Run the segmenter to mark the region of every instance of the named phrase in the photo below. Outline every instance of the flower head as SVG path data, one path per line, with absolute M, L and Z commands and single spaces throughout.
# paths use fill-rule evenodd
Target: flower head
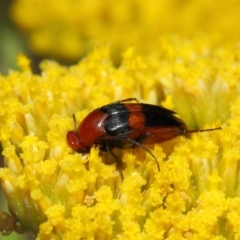
M 11 210 L 25 228 L 39 239 L 179 239 L 183 238 L 198 239 L 220 239 L 221 235 L 228 239 L 238 238 L 240 216 L 237 209 L 239 198 L 239 170 L 238 166 L 239 154 L 239 137 L 237 131 L 239 124 L 238 82 L 231 78 L 238 70 L 239 62 L 237 58 L 229 58 L 229 49 L 212 51 L 210 58 L 202 53 L 195 54 L 199 49 L 199 38 L 192 39 L 191 46 L 193 58 L 179 60 L 166 53 L 165 58 L 160 58 L 158 54 L 146 57 L 140 56 L 131 47 L 124 53 L 121 66 L 115 67 L 111 60 L 108 47 L 97 48 L 76 65 L 65 67 L 51 61 L 44 61 L 41 65 L 42 71 L 40 75 L 33 74 L 22 56 L 18 59 L 23 71 L 13 71 L 0 79 L 1 111 L 0 139 L 3 147 L 4 163 L 5 167 L 0 170 L 0 181 Z M 162 170 L 158 171 L 154 159 L 143 149 L 129 149 L 115 152 L 123 163 L 122 178 L 117 165 L 109 153 L 100 154 L 99 146 L 93 146 L 88 154 L 80 154 L 72 151 L 68 146 L 66 140 L 66 133 L 74 128 L 73 113 L 79 123 L 91 110 L 108 103 L 130 97 L 135 97 L 142 101 L 154 104 L 161 104 L 178 112 L 190 128 L 201 128 L 216 127 L 223 123 L 222 130 L 192 134 L 191 139 L 180 137 L 166 143 L 147 146 L 156 157 Z M 228 76 L 223 77 L 224 70 L 220 55 L 227 58 L 235 67 L 229 70 Z M 182 49 L 181 55 L 189 53 L 190 49 L 180 38 L 178 44 L 170 46 L 173 50 Z M 171 43 L 166 39 L 163 50 L 169 48 Z M 201 42 L 204 47 L 204 37 Z

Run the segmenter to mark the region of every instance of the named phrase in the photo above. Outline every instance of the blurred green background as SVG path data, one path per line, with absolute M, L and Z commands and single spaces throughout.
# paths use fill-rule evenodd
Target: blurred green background
M 1 0 L 0 3 L 0 72 L 3 74 L 7 74 L 10 68 L 11 69 L 15 69 L 17 68 L 16 63 L 16 55 L 20 52 L 24 53 L 28 55 L 30 53 L 27 49 L 26 45 L 24 43 L 24 38 L 18 30 L 16 29 L 11 21 L 8 16 L 8 9 L 12 1 L 5 0 Z

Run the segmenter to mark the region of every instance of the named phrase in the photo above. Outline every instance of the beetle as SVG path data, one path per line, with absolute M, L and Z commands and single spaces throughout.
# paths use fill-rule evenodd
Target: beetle
M 75 115 L 73 115 L 75 126 L 75 130 L 67 132 L 66 138 L 68 145 L 75 151 L 81 153 L 88 153 L 93 145 L 98 145 L 101 151 L 109 151 L 117 159 L 116 155 L 111 150 L 115 148 L 123 149 L 140 147 L 147 151 L 155 160 L 159 171 L 160 169 L 157 159 L 149 149 L 144 145 L 149 144 L 161 143 L 172 139 L 178 136 L 187 136 L 192 133 L 216 130 L 221 128 L 216 128 L 201 130 L 188 130 L 186 124 L 179 118 L 175 116 L 175 112 L 160 106 L 142 103 L 139 103 L 136 98 L 130 98 L 115 102 L 114 102 L 96 109 L 89 113 L 82 121 L 77 129 Z

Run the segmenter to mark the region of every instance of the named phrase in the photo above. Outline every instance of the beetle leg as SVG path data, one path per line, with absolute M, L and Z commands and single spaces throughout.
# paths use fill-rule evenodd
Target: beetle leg
M 139 137 L 134 140 L 136 142 L 140 143 L 141 144 L 147 139 L 150 134 L 151 133 L 145 133 L 147 134 L 143 134 Z M 132 147 L 133 148 L 137 147 L 136 146 L 135 142 Z M 137 146 L 139 146 L 138 144 Z
M 100 150 L 101 151 L 105 152 L 110 151 L 115 147 L 113 146 L 112 146 L 111 142 L 105 139 L 101 139 L 100 137 L 99 142 L 97 145 L 99 146 Z
M 110 144 L 109 141 L 118 139 L 118 140 L 122 139 L 126 139 L 129 142 L 133 144 L 133 146 L 137 146 L 142 148 L 152 156 L 156 162 L 158 170 L 159 171 L 160 171 L 160 167 L 158 161 L 157 163 L 157 159 L 153 153 L 144 145 L 141 143 L 149 136 L 148 132 L 147 134 L 144 134 L 137 139 L 140 141 L 134 140 L 130 138 L 125 135 L 117 136 L 110 136 L 102 138 L 101 141 L 105 144 L 101 145 L 104 147 L 105 151 L 109 151 L 113 148 Z
M 140 102 L 135 98 L 126 98 L 128 99 L 119 100 L 114 102 L 108 105 L 120 104 L 118 103 L 128 102 L 135 101 L 136 102 Z
M 112 150 L 114 148 L 111 144 L 110 141 L 109 141 L 104 140 L 100 141 L 100 146 L 99 144 L 100 151 L 104 151 L 105 152 L 109 151 L 112 156 L 116 161 L 116 165 L 118 170 L 120 171 L 121 178 L 123 181 L 123 174 L 121 169 L 122 167 L 122 163 L 121 161 Z
M 123 103 L 121 102 L 132 102 L 130 101 L 140 102 L 135 98 L 126 98 L 128 99 L 124 99 L 117 102 Z
M 146 151 L 154 158 L 158 168 L 158 171 L 160 171 L 160 167 L 158 161 L 157 163 L 157 158 L 155 156 L 146 146 L 139 142 L 136 142 L 138 141 L 132 139 L 128 137 L 126 137 L 127 141 L 128 141 L 134 144 L 134 145 L 138 145 L 137 146 L 142 148 Z
M 121 161 L 112 150 L 113 149 L 109 149 L 110 154 L 113 156 L 114 159 L 115 157 L 117 168 L 120 172 L 121 178 L 123 181 L 123 174 L 121 169 L 122 167 L 122 162 Z

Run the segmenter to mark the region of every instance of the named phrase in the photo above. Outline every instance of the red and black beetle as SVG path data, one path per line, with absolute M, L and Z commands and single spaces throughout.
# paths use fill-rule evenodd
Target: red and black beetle
M 164 142 L 181 135 L 186 136 L 191 133 L 195 132 L 212 131 L 220 128 L 201 130 L 187 130 L 186 124 L 182 120 L 175 116 L 175 112 L 159 106 L 142 103 L 138 103 L 135 98 L 130 98 L 124 100 L 115 102 L 101 107 L 94 110 L 86 116 L 74 131 L 69 131 L 66 137 L 68 144 L 74 151 L 81 153 L 88 153 L 93 145 L 98 145 L 101 151 L 110 151 L 114 157 L 115 156 L 112 151 L 113 148 L 125 149 L 127 148 L 140 147 L 144 149 L 153 156 L 157 164 L 158 170 L 160 170 L 159 165 L 156 158 L 144 144 L 151 144 Z M 130 101 L 136 101 L 136 103 L 130 103 Z M 75 116 L 74 118 L 75 124 L 76 124 Z

